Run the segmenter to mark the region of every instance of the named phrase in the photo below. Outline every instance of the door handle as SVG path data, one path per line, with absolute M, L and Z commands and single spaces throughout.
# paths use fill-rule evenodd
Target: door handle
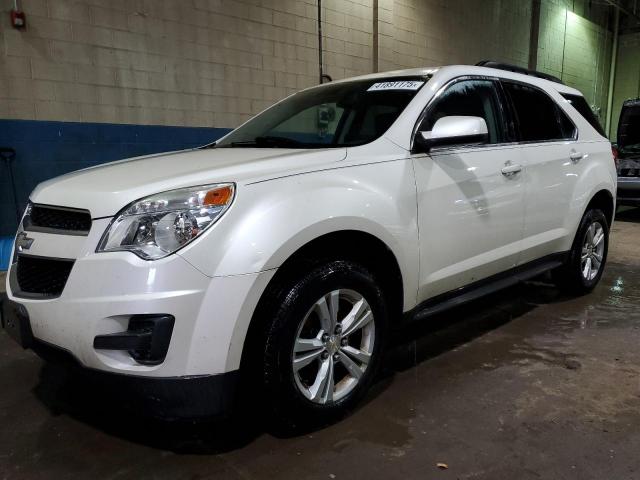
M 522 166 L 518 164 L 512 164 L 508 161 L 506 165 L 505 163 L 505 167 L 501 169 L 501 173 L 506 177 L 508 178 L 512 177 L 518 173 L 522 171 Z
M 572 151 L 570 154 L 570 158 L 573 163 L 577 163 L 581 160 L 586 157 L 586 155 L 582 153 L 576 151 Z

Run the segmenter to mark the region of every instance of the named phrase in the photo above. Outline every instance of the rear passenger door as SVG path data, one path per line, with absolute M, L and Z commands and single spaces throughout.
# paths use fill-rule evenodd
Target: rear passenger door
M 502 84 L 506 95 L 509 100 L 525 164 L 525 223 L 520 263 L 525 263 L 566 249 L 566 238 L 572 234 L 573 223 L 568 220 L 574 190 L 582 168 L 581 161 L 584 156 L 577 142 L 577 128 L 555 100 L 542 90 L 527 84 L 503 80 Z

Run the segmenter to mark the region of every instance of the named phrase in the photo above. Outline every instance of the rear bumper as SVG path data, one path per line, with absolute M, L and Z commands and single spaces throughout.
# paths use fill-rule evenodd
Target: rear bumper
M 640 205 L 640 177 L 618 177 L 617 198 L 617 205 Z

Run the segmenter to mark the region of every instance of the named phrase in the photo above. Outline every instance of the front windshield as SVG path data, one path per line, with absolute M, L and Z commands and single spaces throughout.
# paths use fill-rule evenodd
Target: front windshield
M 321 148 L 355 146 L 369 143 L 384 134 L 424 84 L 428 81 L 428 77 L 393 77 L 395 78 L 361 80 L 330 84 L 300 92 L 286 99 L 260 114 L 219 141 L 214 147 L 287 148 Z

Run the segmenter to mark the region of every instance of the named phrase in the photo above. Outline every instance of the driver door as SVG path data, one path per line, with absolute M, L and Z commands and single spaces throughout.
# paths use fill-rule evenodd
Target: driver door
M 511 143 L 512 135 L 503 109 L 502 94 L 496 81 L 484 79 L 462 79 L 450 84 L 432 102 L 417 132 L 430 131 L 437 120 L 447 116 L 472 116 L 485 118 L 489 135 L 488 143 L 480 145 L 453 145 L 431 149 L 429 153 L 412 155 L 417 181 L 420 252 L 420 276 L 418 300 L 422 301 L 481 280 L 516 266 L 519 259 L 524 227 L 524 165 L 519 148 Z

